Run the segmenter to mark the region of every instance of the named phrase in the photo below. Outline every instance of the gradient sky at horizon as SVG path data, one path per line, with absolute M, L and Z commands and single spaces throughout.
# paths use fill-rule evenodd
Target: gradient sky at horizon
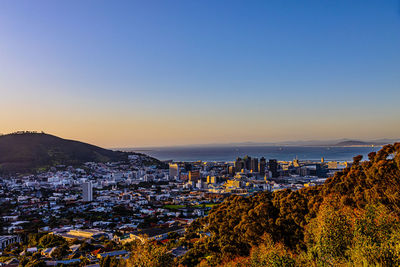
M 0 133 L 27 130 L 43 131 L 66 138 L 84 141 L 107 147 L 159 146 L 252 141 L 256 142 L 348 138 L 367 139 L 400 137 L 400 6 L 397 0 L 277 1 L 212 0 L 190 1 L 102 1 L 96 0 L 42 1 L 18 1 L 6 0 L 0 2 Z

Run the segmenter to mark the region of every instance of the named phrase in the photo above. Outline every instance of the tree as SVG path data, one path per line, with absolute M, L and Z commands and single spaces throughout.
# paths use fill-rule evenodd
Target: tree
M 95 248 L 92 244 L 85 242 L 83 242 L 79 248 L 79 251 L 84 252 L 88 252 L 94 250 Z
M 223 266 L 237 266 L 235 267 L 243 266 L 262 267 L 266 266 L 279 267 L 288 267 L 297 266 L 294 258 L 292 254 L 290 253 L 288 248 L 281 243 L 274 243 L 270 235 L 267 234 L 262 237 L 263 241 L 259 246 L 253 247 L 250 253 L 249 257 L 238 257 L 233 260 L 228 262 L 224 262 Z M 212 265 L 209 259 L 206 266 Z
M 106 256 L 106 257 L 101 259 L 100 262 L 100 266 L 103 267 L 116 267 L 120 266 L 120 261 L 114 257 Z
M 45 235 L 39 239 L 39 246 L 43 247 L 44 248 L 60 246 L 67 243 L 65 239 L 59 236 L 52 234 L 48 234 L 46 235 Z
M 173 258 L 171 254 L 170 254 L 165 246 L 155 244 L 147 241 L 143 243 L 137 242 L 136 241 L 134 249 L 131 252 L 129 259 L 125 262 L 127 266 L 138 267 L 163 267 L 174 266 Z
M 398 245 L 400 242 L 400 225 L 399 218 L 382 205 L 368 205 L 365 210 L 361 211 L 355 223 L 354 236 L 354 242 L 352 247 L 349 252 L 350 258 L 354 265 L 375 266 L 400 266 L 400 246 Z
M 326 265 L 336 266 L 346 261 L 346 253 L 348 248 L 351 244 L 353 237 L 353 232 L 352 223 L 349 219 L 355 216 L 351 209 L 342 205 L 337 201 L 338 197 L 333 196 L 325 199 L 316 218 L 314 218 L 306 228 L 305 239 L 310 252 L 312 256 L 319 264 Z
M 46 261 L 40 260 L 34 260 L 29 262 L 24 266 L 27 267 L 45 267 L 47 266 L 45 262 Z
M 104 246 L 104 249 L 107 251 L 112 251 L 120 248 L 120 246 L 115 242 L 111 240 L 107 242 L 106 242 Z
M 44 236 L 45 235 L 47 234 L 44 233 L 32 233 L 28 235 L 28 246 L 31 247 L 38 246 L 40 238 Z
M 399 237 L 394 219 L 390 219 L 391 224 L 379 223 L 378 218 L 398 218 L 400 213 L 400 142 L 393 145 L 386 145 L 376 153 L 370 153 L 367 160 L 362 161 L 362 156 L 355 156 L 353 165 L 337 172 L 322 185 L 303 189 L 297 191 L 285 190 L 259 193 L 249 197 L 237 196 L 230 196 L 221 204 L 211 210 L 208 216 L 194 221 L 187 229 L 183 241 L 190 249 L 182 259 L 182 264 L 191 266 L 208 260 L 210 256 L 219 260 L 244 259 L 251 254 L 252 248 L 259 247 L 262 242 L 261 237 L 265 234 L 269 234 L 275 244 L 281 244 L 286 248 L 292 250 L 300 262 L 316 264 L 335 265 L 356 262 L 350 255 L 362 255 L 358 258 L 366 259 L 362 262 L 374 265 L 397 265 L 395 258 L 399 250 L 395 245 Z M 386 210 L 390 216 L 379 216 L 372 220 L 360 219 L 370 206 L 377 206 Z M 372 231 L 358 231 L 365 228 L 375 229 Z M 378 250 L 381 256 L 374 255 Z M 386 238 L 378 238 L 377 234 Z
M 52 252 L 51 257 L 57 259 L 61 259 L 69 254 L 70 250 L 67 244 L 64 244 L 58 247 Z

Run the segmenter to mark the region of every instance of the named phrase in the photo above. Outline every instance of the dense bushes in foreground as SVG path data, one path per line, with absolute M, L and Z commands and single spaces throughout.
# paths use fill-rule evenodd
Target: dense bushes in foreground
M 324 185 L 295 191 L 286 190 L 273 192 L 264 192 L 250 197 L 232 196 L 211 211 L 209 215 L 193 223 L 185 236 L 192 249 L 182 258 L 182 264 L 190 266 L 198 265 L 259 266 L 297 266 L 301 265 L 324 266 L 374 265 L 383 266 L 400 266 L 400 143 L 385 146 L 378 152 L 369 153 L 369 160 L 363 161 L 361 156 L 355 157 L 351 168 L 347 168 L 328 179 Z

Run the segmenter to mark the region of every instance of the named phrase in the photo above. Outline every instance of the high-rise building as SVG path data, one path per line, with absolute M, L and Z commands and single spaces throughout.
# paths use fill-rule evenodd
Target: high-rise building
M 200 171 L 198 170 L 192 170 L 194 171 L 189 171 L 189 182 L 195 182 L 195 183 L 199 180 L 201 176 L 200 175 Z
M 242 169 L 245 169 L 245 164 L 244 160 L 239 157 L 238 157 L 235 162 L 235 171 L 237 172 L 241 172 Z
M 258 160 L 257 158 L 253 158 L 251 161 L 251 170 L 254 172 L 259 172 L 260 170 L 258 164 Z
M 180 172 L 179 165 L 176 163 L 172 163 L 170 164 L 169 165 L 169 175 L 171 178 L 178 177 L 179 177 Z
M 215 184 L 217 181 L 216 176 L 207 176 L 207 183 L 210 184 Z
M 272 178 L 276 178 L 279 177 L 278 168 L 278 164 L 276 159 L 270 159 L 268 163 L 268 168 L 272 175 Z
M 251 157 L 247 155 L 243 158 L 243 159 L 245 167 L 244 168 L 244 169 L 249 170 L 251 170 Z
M 256 158 L 251 158 L 250 161 L 250 170 L 254 172 L 258 172 L 259 169 L 257 168 L 259 167 L 258 164 L 258 159 Z
M 266 161 L 267 160 L 263 157 L 262 157 L 259 162 L 259 171 L 260 175 L 265 175 Z
M 83 201 L 88 202 L 94 201 L 93 200 L 93 187 L 92 182 L 88 181 L 89 182 L 84 182 L 82 185 L 82 195 Z
M 327 170 L 324 166 L 323 164 L 316 164 L 316 176 L 321 177 L 319 178 L 323 178 L 327 177 Z
M 187 172 L 191 171 L 193 167 L 192 164 L 191 164 L 187 162 L 184 163 L 184 168 L 186 172 Z

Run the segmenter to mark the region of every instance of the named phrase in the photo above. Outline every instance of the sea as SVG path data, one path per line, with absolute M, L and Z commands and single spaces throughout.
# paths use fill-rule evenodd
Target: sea
M 186 146 L 188 147 L 163 147 L 139 148 L 125 149 L 128 150 L 146 154 L 161 160 L 186 161 L 190 162 L 199 160 L 208 162 L 213 161 L 218 161 L 229 162 L 233 161 L 238 157 L 243 157 L 247 155 L 251 157 L 271 159 L 276 159 L 279 161 L 290 161 L 296 158 L 300 160 L 321 160 L 321 157 L 328 161 L 352 161 L 354 156 L 361 155 L 366 159 L 369 153 L 378 151 L 381 147 L 379 146 L 356 146 L 342 147 L 334 146 L 330 147 L 326 146 L 217 146 L 213 147 L 207 146 L 201 147 Z

